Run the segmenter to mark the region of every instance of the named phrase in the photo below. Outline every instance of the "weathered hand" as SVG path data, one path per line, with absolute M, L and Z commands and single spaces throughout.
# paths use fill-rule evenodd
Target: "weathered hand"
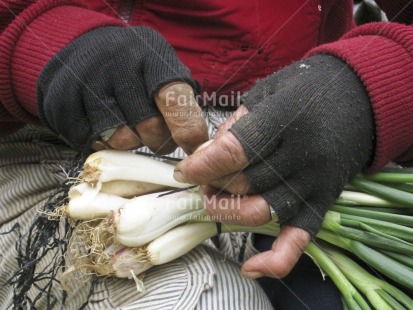
M 222 130 L 210 145 L 184 160 L 177 166 L 175 176 L 178 180 L 192 183 L 214 185 L 233 193 L 251 192 L 262 195 L 278 216 L 281 224 L 287 223 L 305 229 L 313 235 L 318 231 L 326 210 L 339 194 L 346 183 L 368 163 L 371 154 L 373 137 L 373 121 L 370 103 L 363 85 L 353 71 L 342 61 L 331 56 L 319 55 L 294 64 L 258 82 L 243 100 L 250 113 L 240 112 L 223 127 L 229 130 Z M 222 184 L 223 178 L 228 184 Z
M 172 152 L 177 146 L 181 146 L 187 154 L 191 154 L 199 145 L 208 139 L 207 127 L 200 108 L 195 100 L 192 87 L 186 83 L 174 82 L 164 86 L 155 94 L 154 99 L 157 106 L 161 114 L 153 116 L 143 121 L 134 127 L 124 126 L 118 127 L 103 144 L 99 141 L 94 143 L 92 147 L 96 150 L 104 149 L 108 146 L 117 149 L 134 149 L 146 145 L 153 151 L 158 154 L 167 154 Z
M 240 217 L 231 216 L 231 220 L 244 225 L 260 225 L 269 220 L 269 206 L 276 212 L 280 223 L 285 226 L 295 226 L 283 232 L 284 236 L 272 250 L 260 258 L 278 255 L 290 258 L 285 262 L 289 266 L 294 265 L 298 254 L 307 245 L 310 235 L 314 236 L 318 232 L 326 210 L 338 196 L 346 183 L 369 162 L 373 144 L 373 119 L 369 100 L 363 85 L 355 74 L 345 63 L 331 56 L 318 55 L 294 64 L 258 82 L 243 99 L 245 106 L 240 108 L 235 115 L 224 124 L 212 143 L 181 162 L 176 167 L 175 178 L 180 181 L 213 186 L 234 194 L 253 193 L 239 203 L 239 207 L 234 210 L 219 208 L 219 204 L 206 204 L 207 213 L 218 215 L 224 220 L 235 213 Z M 297 239 L 299 251 L 284 245 L 283 240 L 296 237 L 288 236 L 291 231 L 302 237 Z M 217 193 L 218 201 L 233 199 L 229 194 Z M 278 267 L 274 265 L 274 274 L 279 275 Z M 206 193 L 210 196 L 211 190 L 207 189 Z
M 198 84 L 190 77 L 189 70 L 180 62 L 173 49 L 159 33 L 152 29 L 142 26 L 137 27 L 104 27 L 93 30 L 79 37 L 57 53 L 42 71 L 38 80 L 38 99 L 39 115 L 44 124 L 56 132 L 72 146 L 81 149 L 90 148 L 92 142 L 99 139 L 99 135 L 109 129 L 118 128 L 107 142 L 110 147 L 124 149 L 134 148 L 145 144 L 157 153 L 169 153 L 179 145 L 183 147 L 186 152 L 191 153 L 197 146 L 208 138 L 206 125 L 193 94 L 198 91 Z

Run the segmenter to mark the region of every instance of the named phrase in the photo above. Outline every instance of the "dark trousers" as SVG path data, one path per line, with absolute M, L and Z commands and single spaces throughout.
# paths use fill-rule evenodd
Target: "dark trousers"
M 334 284 L 327 275 L 324 280 L 319 269 L 308 256 L 304 254 L 300 259 L 289 275 L 284 278 L 279 280 L 274 278 L 264 277 L 258 280 L 262 287 L 266 293 L 275 309 L 283 309 L 294 310 L 299 309 L 330 310 L 343 309 L 340 293 Z M 254 235 L 254 245 L 261 252 L 270 249 L 274 238 L 261 235 Z

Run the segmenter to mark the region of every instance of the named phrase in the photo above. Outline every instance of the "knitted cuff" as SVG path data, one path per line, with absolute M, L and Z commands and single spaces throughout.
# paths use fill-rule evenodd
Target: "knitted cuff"
M 413 39 L 413 27 L 390 23 L 372 23 L 357 28 L 347 34 L 340 40 L 334 43 L 323 45 L 312 50 L 308 55 L 313 55 L 323 53 L 333 55 L 348 63 L 361 79 L 368 93 L 374 111 L 376 142 L 374 156 L 374 160 L 366 172 L 373 172 L 379 170 L 390 161 L 395 160 L 398 155 L 405 153 L 413 143 L 413 124 L 412 120 L 413 116 L 413 86 L 411 77 L 413 76 Z

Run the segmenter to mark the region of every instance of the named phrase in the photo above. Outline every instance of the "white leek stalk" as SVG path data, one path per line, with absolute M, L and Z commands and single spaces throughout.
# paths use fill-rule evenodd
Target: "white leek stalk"
M 145 248 L 147 261 L 153 265 L 159 265 L 164 264 L 184 255 L 207 239 L 212 237 L 218 234 L 217 224 L 213 222 L 196 222 L 194 223 L 189 223 L 175 227 L 149 243 Z M 275 236 L 279 234 L 279 225 L 272 221 L 264 225 L 256 227 L 250 227 L 235 225 L 226 225 L 222 224 L 221 229 L 221 233 L 236 232 L 252 232 Z
M 353 191 L 343 190 L 336 202 L 336 203 L 340 204 L 349 205 L 362 205 L 366 206 L 387 207 L 394 207 L 398 206 L 394 203 L 372 195 L 365 193 Z
M 137 247 L 126 247 L 122 245 L 114 244 L 109 245 L 102 253 L 94 253 L 90 257 L 90 263 L 76 266 L 79 269 L 90 269 L 102 276 L 113 276 L 121 278 L 131 278 L 142 273 L 155 265 L 159 265 L 164 264 L 184 255 L 205 240 L 217 234 L 216 224 L 211 222 L 203 222 L 199 223 L 191 223 L 178 226 L 172 229 L 145 246 Z
M 165 191 L 169 188 L 165 185 L 143 182 L 127 180 L 115 180 L 103 183 L 100 190 L 102 193 L 106 193 L 123 197 L 133 197 L 151 193 L 156 192 Z
M 125 247 L 115 253 L 111 260 L 111 274 L 120 277 L 131 278 L 132 274 L 138 275 L 153 266 L 164 264 L 184 255 L 207 239 L 212 237 L 218 234 L 216 223 L 210 222 L 194 222 L 177 226 L 163 234 L 145 246 L 133 248 L 129 247 Z M 242 232 L 246 231 L 260 233 L 275 236 L 279 234 L 279 225 L 272 221 L 264 225 L 257 227 L 247 227 L 235 225 L 223 225 L 221 233 L 232 232 Z M 108 266 L 95 269 L 98 272 L 107 271 Z
M 89 183 L 94 186 L 100 182 L 104 183 L 115 180 L 129 180 L 157 184 L 175 188 L 184 188 L 191 185 L 177 182 L 173 177 L 174 166 L 145 156 L 118 150 L 103 150 L 91 154 L 87 159 L 83 168 L 81 177 L 83 181 Z
M 205 240 L 217 234 L 217 228 L 215 223 L 209 222 L 204 222 L 202 223 L 191 223 L 179 226 L 172 229 L 151 242 L 149 244 L 146 248 L 147 261 L 153 265 L 160 265 L 171 261 L 187 253 Z
M 69 202 L 65 207 L 65 214 L 72 219 L 78 219 L 85 220 L 101 218 L 108 216 L 110 212 L 118 209 L 129 200 L 115 195 L 113 195 L 99 192 L 99 186 L 93 187 L 86 183 L 81 183 L 71 188 L 68 194 Z
M 112 219 L 108 222 L 114 226 L 107 230 L 115 232 L 115 240 L 121 244 L 132 247 L 135 247 L 144 245 L 161 235 L 170 229 L 182 223 L 201 217 L 204 212 L 202 199 L 198 192 L 188 191 L 189 190 L 158 197 L 164 193 L 157 193 L 140 196 L 132 199 L 126 203 L 116 212 L 112 213 Z

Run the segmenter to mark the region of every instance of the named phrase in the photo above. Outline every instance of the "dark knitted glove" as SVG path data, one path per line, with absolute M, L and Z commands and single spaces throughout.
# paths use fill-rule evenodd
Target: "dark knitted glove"
M 198 92 L 198 84 L 191 79 L 189 71 L 178 59 L 173 49 L 159 33 L 147 27 L 140 26 L 127 28 L 117 27 L 107 27 L 96 29 L 81 36 L 57 53 L 42 71 L 38 80 L 38 106 L 40 119 L 49 127 L 56 132 L 72 146 L 82 149 L 90 147 L 91 141 L 97 137 L 104 130 L 122 125 L 134 126 L 140 122 L 159 113 L 153 99 L 154 92 L 171 81 L 183 81 L 188 83 Z
M 250 165 L 245 169 L 245 173 L 255 193 L 260 193 L 278 214 L 280 222 L 303 228 L 314 235 L 318 232 L 321 223 L 327 209 L 338 196 L 349 179 L 354 177 L 369 161 L 373 145 L 373 118 L 368 96 L 358 76 L 342 61 L 334 57 L 326 55 L 318 55 L 298 62 L 258 82 L 242 100 L 250 112 L 234 124 L 230 130 L 238 138 L 250 160 Z

